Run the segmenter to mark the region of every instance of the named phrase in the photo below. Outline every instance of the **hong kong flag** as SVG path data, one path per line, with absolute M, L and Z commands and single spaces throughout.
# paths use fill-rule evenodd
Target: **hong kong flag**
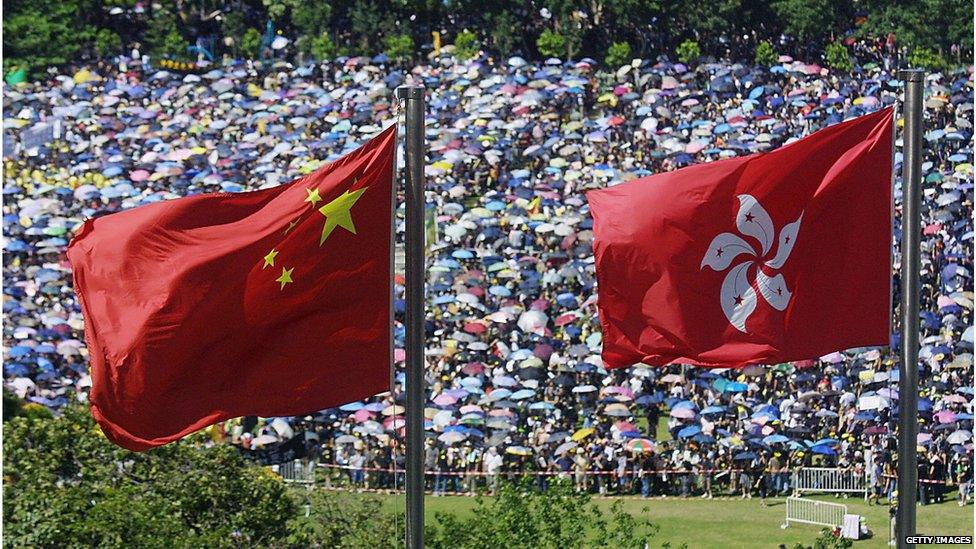
M 640 362 L 655 365 L 682 363 L 718 367 L 737 367 L 814 358 L 839 349 L 888 344 L 891 294 L 892 174 L 892 109 L 887 109 L 829 127 L 772 152 L 692 166 L 587 193 L 594 222 L 594 244 L 599 293 L 598 306 L 604 337 L 603 358 L 608 367 L 623 367 Z

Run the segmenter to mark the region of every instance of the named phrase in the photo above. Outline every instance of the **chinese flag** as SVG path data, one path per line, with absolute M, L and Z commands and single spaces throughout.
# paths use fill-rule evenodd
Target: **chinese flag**
M 594 245 L 599 293 L 598 306 L 604 337 L 603 358 L 608 367 L 623 367 L 640 362 L 655 365 L 678 363 L 720 367 L 737 367 L 814 358 L 841 349 L 889 343 L 892 217 L 892 111 L 887 109 L 830 127 L 771 152 L 692 166 L 587 193 L 594 222 Z
M 391 300 L 392 192 L 396 129 L 394 125 L 357 150 L 311 174 L 282 186 L 240 194 L 216 193 L 157 203 L 86 221 L 68 248 L 75 288 L 83 309 L 93 382 L 90 398 L 92 412 L 108 439 L 135 452 L 162 445 L 217 422 L 240 416 L 296 416 L 373 395 L 388 388 L 391 357 Z

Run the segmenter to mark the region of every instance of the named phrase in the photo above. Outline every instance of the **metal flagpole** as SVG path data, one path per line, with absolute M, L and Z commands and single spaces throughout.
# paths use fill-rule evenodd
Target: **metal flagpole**
M 407 176 L 405 200 L 406 220 L 406 240 L 405 244 L 406 266 L 405 272 L 406 284 L 406 484 L 407 549 L 422 549 L 424 544 L 424 479 L 423 475 L 424 445 L 423 411 L 424 407 L 424 350 L 425 210 L 424 178 L 425 156 L 424 128 L 425 116 L 424 87 L 399 87 L 396 96 L 406 102 L 405 144 Z
M 906 542 L 906 536 L 914 536 L 916 531 L 917 472 L 918 382 L 919 323 L 919 305 L 921 168 L 924 72 L 920 70 L 902 70 L 899 75 L 905 83 L 903 150 L 904 156 L 902 187 L 902 256 L 901 261 L 902 299 L 901 303 L 902 331 L 899 391 L 897 496 L 896 532 L 897 546 L 902 549 L 916 546 Z

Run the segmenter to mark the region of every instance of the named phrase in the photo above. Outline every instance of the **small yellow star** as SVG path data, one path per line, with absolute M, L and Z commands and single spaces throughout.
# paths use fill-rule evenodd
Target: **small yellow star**
M 291 230 L 301 221 L 301 217 L 300 217 L 295 220 L 289 223 L 288 227 L 284 230 L 284 234 L 286 234 Z
M 311 189 L 305 188 L 308 195 L 304 201 L 305 202 L 310 202 L 314 208 L 317 203 L 322 201 L 321 197 L 320 197 L 318 188 Z
M 279 252 L 273 248 L 264 258 L 264 264 L 262 268 L 263 269 L 269 266 L 274 266 L 275 257 L 277 256 Z
M 295 268 L 287 269 L 283 267 L 282 270 L 282 274 L 275 281 L 281 283 L 280 290 L 283 290 L 286 284 L 293 282 L 291 275 L 294 269 Z
M 350 209 L 358 200 L 368 187 L 364 187 L 352 192 L 346 191 L 340 196 L 317 210 L 327 218 L 320 239 L 320 246 L 324 243 L 335 227 L 339 226 L 356 235 L 356 231 L 351 214 Z

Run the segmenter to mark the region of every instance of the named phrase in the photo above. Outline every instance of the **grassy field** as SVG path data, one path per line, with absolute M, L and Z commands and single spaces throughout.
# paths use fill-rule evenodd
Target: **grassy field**
M 786 529 L 780 529 L 785 517 L 785 499 L 769 499 L 767 507 L 762 507 L 759 500 L 723 499 L 710 500 L 671 498 L 656 498 L 645 500 L 638 498 L 624 498 L 625 510 L 638 515 L 647 505 L 647 517 L 660 527 L 654 546 L 669 542 L 675 547 L 685 541 L 690 548 L 775 548 L 784 543 L 790 549 L 797 543 L 811 544 L 819 536 L 819 526 L 794 525 Z M 917 521 L 920 534 L 970 535 L 973 531 L 973 505 L 959 508 L 953 500 L 943 504 L 918 507 Z M 865 516 L 867 525 L 876 535 L 871 539 L 855 542 L 855 549 L 888 548 L 888 506 L 868 506 L 861 500 L 824 497 L 824 501 L 848 504 L 848 512 Z M 435 512 L 446 512 L 464 515 L 473 513 L 474 499 L 464 497 L 429 497 L 425 498 L 425 512 L 429 521 L 433 521 Z M 404 508 L 404 496 L 382 496 L 387 509 L 402 513 Z M 614 502 L 613 498 L 596 499 L 597 504 L 608 508 Z

